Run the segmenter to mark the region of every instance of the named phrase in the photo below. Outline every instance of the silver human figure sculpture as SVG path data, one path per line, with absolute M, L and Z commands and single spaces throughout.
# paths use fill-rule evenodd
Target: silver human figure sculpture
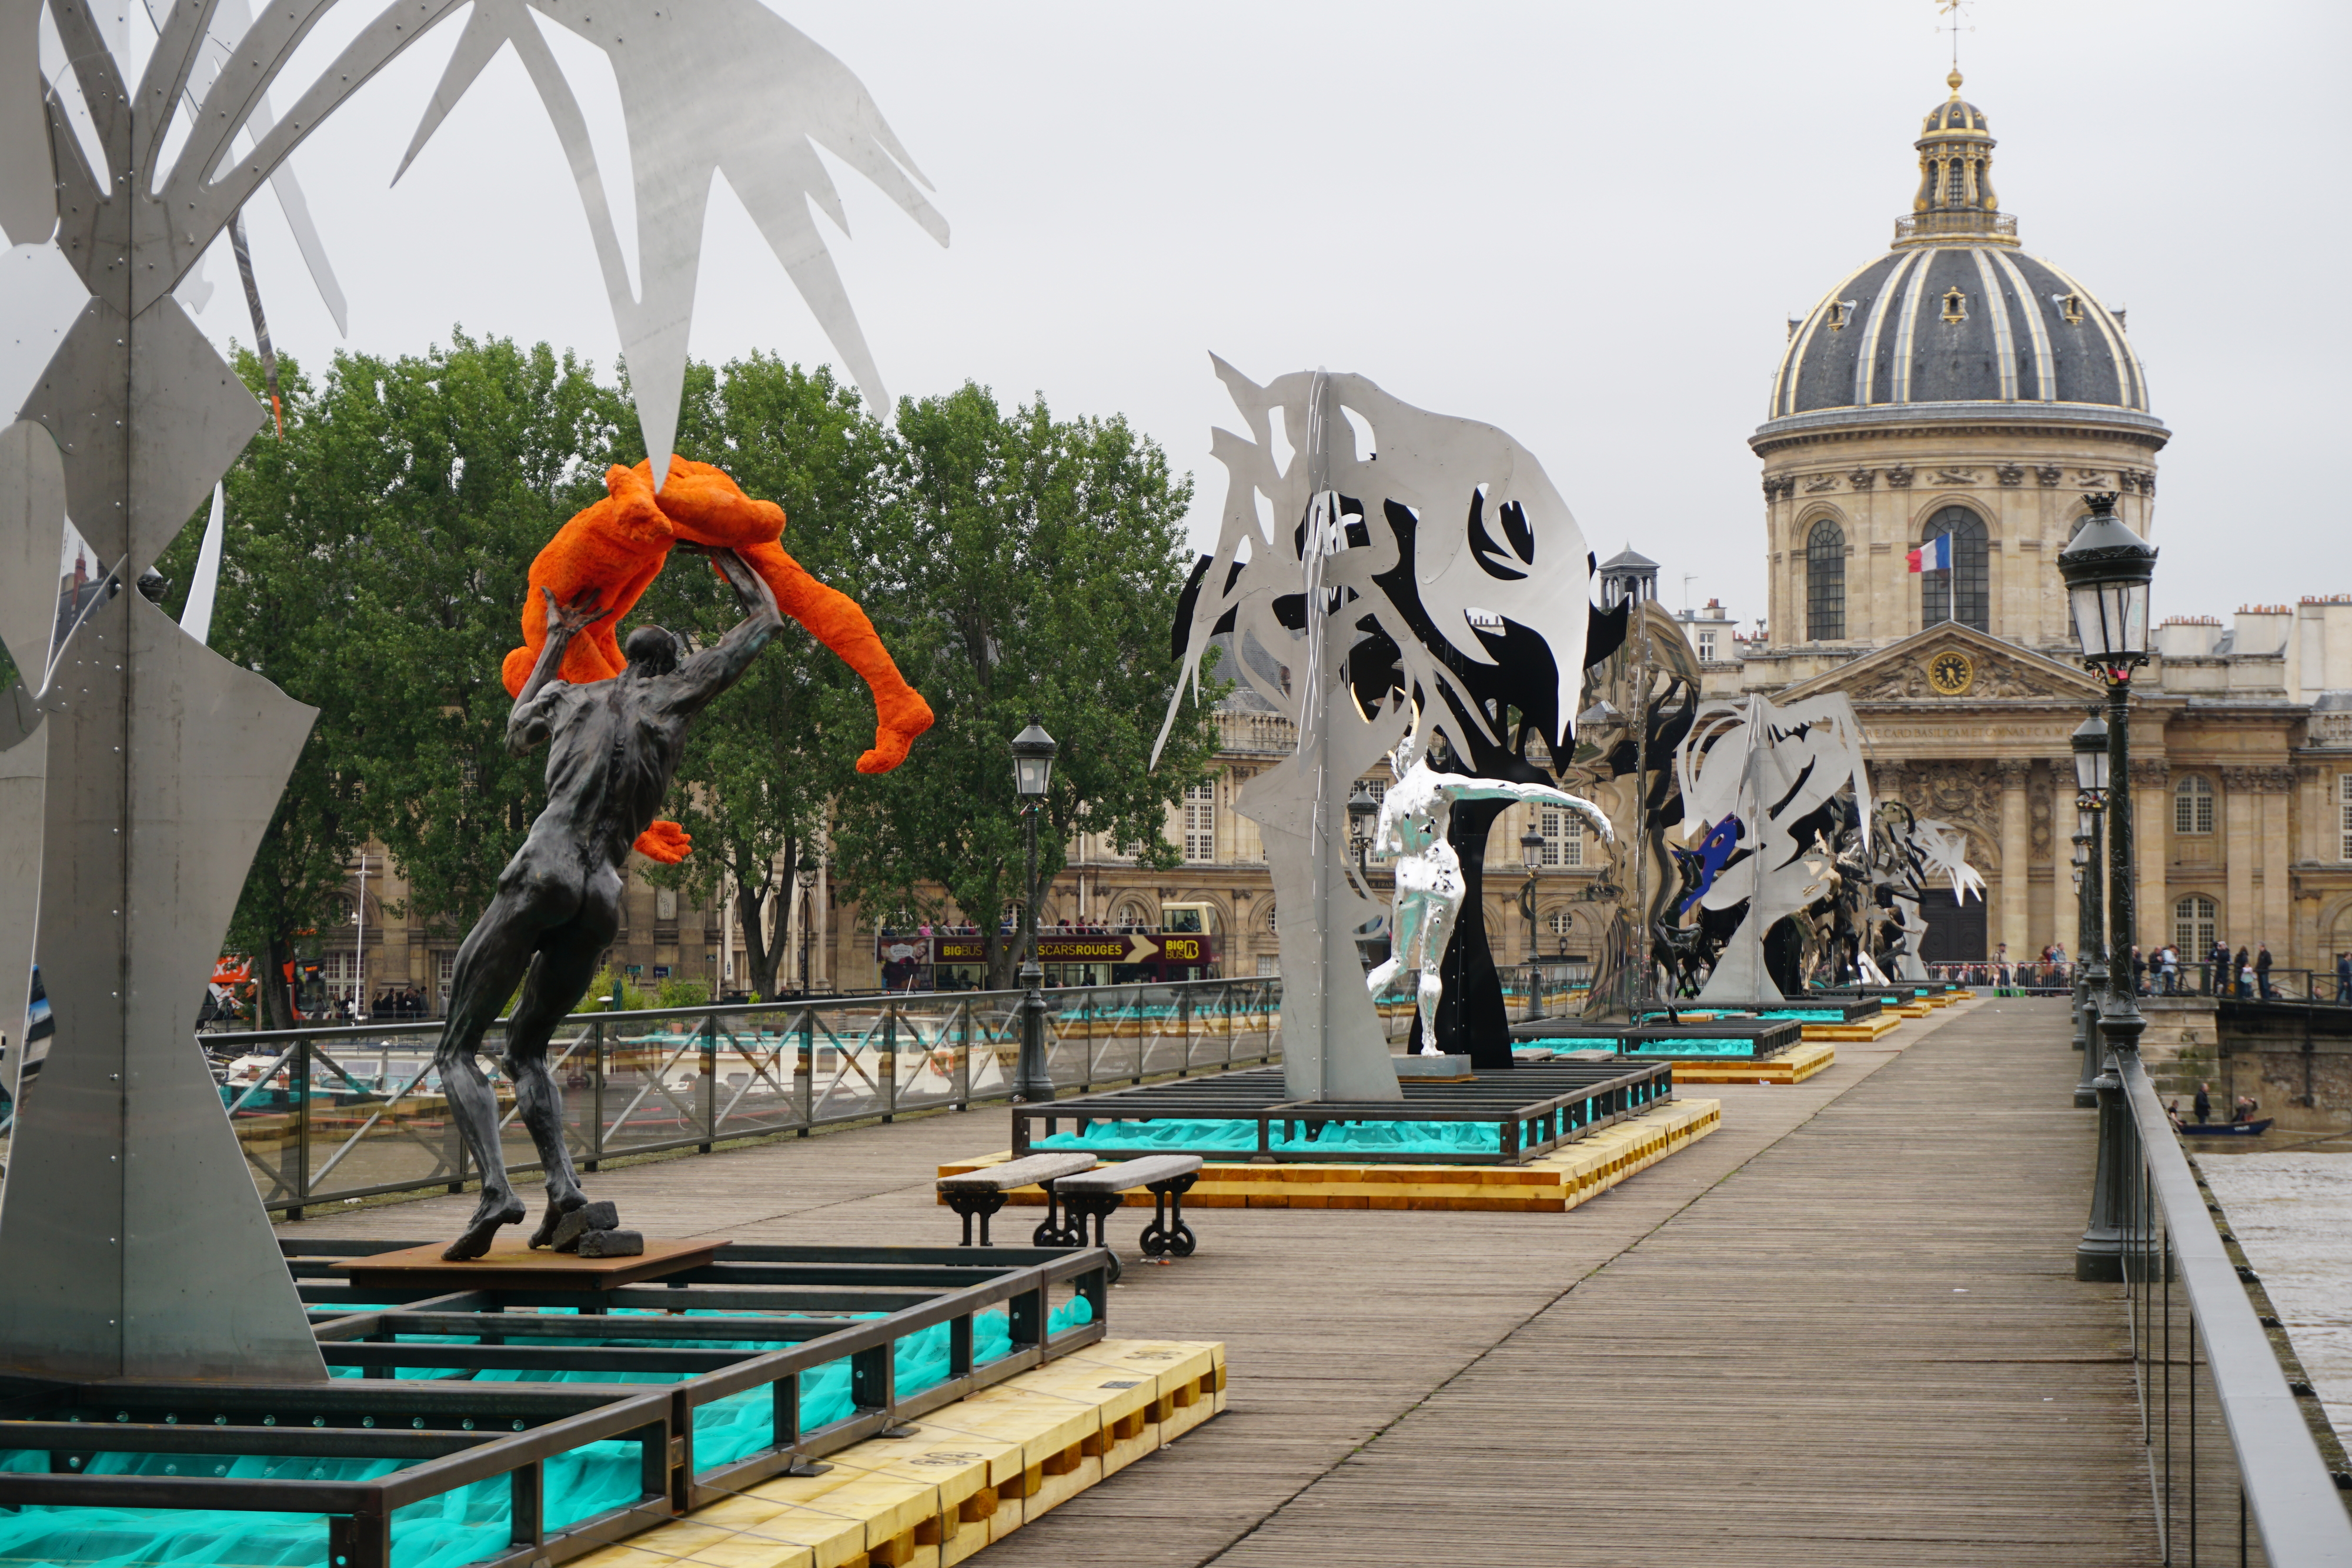
M 682 754 L 689 721 L 741 676 L 782 623 L 767 584 L 730 549 L 709 552 L 742 602 L 747 617 L 714 646 L 680 661 L 676 639 L 661 627 L 640 626 L 625 643 L 629 666 L 611 680 L 576 686 L 557 676 L 571 639 L 611 612 L 596 611 L 591 593 L 566 608 L 549 592 L 549 636 L 542 653 L 509 713 L 507 747 L 517 757 L 549 742 L 548 805 L 499 878 L 498 894 L 460 946 L 436 1064 L 462 1137 L 482 1175 L 482 1197 L 467 1229 L 443 1254 L 453 1261 L 482 1257 L 500 1227 L 520 1222 L 527 1211 L 508 1180 L 499 1140 L 499 1106 L 476 1059 L 484 1033 L 520 982 L 525 990 L 508 1024 L 502 1061 L 545 1170 L 549 1203 L 531 1246 L 547 1246 L 563 1215 L 586 1205 L 564 1142 L 560 1090 L 547 1069 L 545 1051 L 555 1028 L 583 994 L 617 929 L 624 862 L 635 841 L 654 820 Z
M 1454 804 L 1470 799 L 1557 804 L 1580 812 L 1606 841 L 1614 837 L 1608 817 L 1593 804 L 1550 787 L 1439 773 L 1417 758 L 1385 794 L 1376 829 L 1376 846 L 1398 853 L 1391 907 L 1392 956 L 1367 973 L 1367 989 L 1377 997 L 1404 967 L 1418 969 L 1417 1006 L 1422 1026 L 1422 1054 L 1438 1054 L 1436 1014 L 1444 989 L 1440 964 L 1466 892 L 1459 856 L 1447 839 Z

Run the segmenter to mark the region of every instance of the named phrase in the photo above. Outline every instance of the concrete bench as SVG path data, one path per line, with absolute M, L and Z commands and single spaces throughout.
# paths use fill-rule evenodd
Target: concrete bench
M 1061 1178 L 1055 1186 L 1066 1218 L 1062 1228 L 1050 1238 L 1042 1227 L 1037 1236 L 1038 1245 L 1087 1246 L 1087 1221 L 1094 1221 L 1094 1246 L 1105 1247 L 1104 1229 L 1108 1216 L 1122 1205 L 1124 1193 L 1139 1188 L 1150 1190 L 1155 1197 L 1155 1217 L 1139 1236 L 1139 1246 L 1145 1257 L 1156 1258 L 1165 1253 L 1189 1258 L 1196 1249 L 1196 1238 L 1183 1220 L 1181 1197 L 1197 1180 L 1202 1166 L 1202 1157 L 1191 1155 L 1166 1155 L 1133 1158 Z
M 990 1218 L 1003 1207 L 1012 1191 L 1031 1185 L 1042 1186 L 1047 1200 L 1046 1219 L 1036 1228 L 1036 1246 L 1062 1245 L 1056 1239 L 1063 1228 L 1056 1219 L 1055 1182 L 1096 1168 L 1096 1156 L 1083 1153 L 1040 1154 L 962 1174 L 938 1177 L 937 1187 L 950 1207 L 963 1218 L 962 1246 L 972 1246 L 972 1219 L 977 1217 L 980 1222 L 979 1245 L 990 1246 Z

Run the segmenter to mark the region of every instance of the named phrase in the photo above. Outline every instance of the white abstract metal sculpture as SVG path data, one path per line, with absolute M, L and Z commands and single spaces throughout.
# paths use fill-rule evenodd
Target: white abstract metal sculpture
M 263 412 L 173 297 L 202 257 L 305 138 L 399 53 L 465 6 L 462 0 L 368 0 L 365 23 L 273 119 L 268 98 L 336 0 L 279 0 L 241 29 L 222 0 L 176 0 L 137 77 L 120 17 L 111 37 L 83 0 L 0 0 L 0 226 L 17 246 L 54 242 L 90 296 L 0 446 L 0 627 L 28 689 L 12 693 L 5 782 L 13 829 L 29 800 L 39 822 L 37 865 L 12 837 L 0 846 L 0 980 L 16 1008 L 30 956 L 16 914 L 37 908 L 37 948 L 57 1025 L 48 1061 L 19 1107 L 0 1211 L 0 1370 L 55 1377 L 324 1378 L 316 1344 L 189 1027 L 252 856 L 315 715 L 259 677 L 220 658 L 136 592 L 105 593 L 54 650 L 57 544 L 70 519 L 112 583 L 131 584 L 170 543 L 264 421 Z M 417 138 L 427 137 L 500 43 L 516 45 L 570 157 L 625 343 L 640 423 L 659 474 L 669 459 L 709 181 L 723 172 L 878 410 L 889 406 L 808 207 L 842 218 L 820 146 L 874 181 L 941 242 L 947 227 L 915 187 L 921 179 L 857 80 L 834 57 L 752 0 L 479 0 Z M 621 86 L 640 221 L 641 294 L 632 289 L 583 117 L 536 31 L 541 17 L 606 50 Z M 67 72 L 51 81 L 38 68 L 45 24 L 60 42 Z
M 1437 1009 L 1444 990 L 1440 964 L 1466 891 L 1461 862 L 1447 836 L 1454 804 L 1468 799 L 1559 804 L 1582 814 L 1605 841 L 1614 837 L 1608 818 L 1592 803 L 1547 786 L 1470 779 L 1434 772 L 1423 758 L 1415 758 L 1383 795 L 1375 836 L 1375 847 L 1397 853 L 1391 913 L 1391 956 L 1367 973 L 1366 989 L 1376 998 L 1405 968 L 1418 971 L 1416 999 L 1424 1054 L 1437 1055 Z
M 1865 834 L 1872 814 L 1861 725 L 1844 694 L 1832 694 L 1782 706 L 1758 695 L 1701 708 L 1676 757 L 1676 774 L 1694 841 L 1730 825 L 1738 848 L 1714 871 L 1696 902 L 1706 911 L 1744 910 L 1699 995 L 1703 1002 L 1747 1006 L 1786 999 L 1764 964 L 1763 940 L 1778 922 L 1816 903 L 1832 891 L 1832 856 L 1815 853 L 1815 831 L 1809 820 L 1849 787 Z
M 1920 907 L 1924 894 L 1934 878 L 1943 877 L 1958 904 L 1973 895 L 1982 900 L 1984 878 L 1967 860 L 1968 841 L 1964 831 L 1940 820 L 1916 817 L 1900 801 L 1886 801 L 1880 809 L 1880 842 L 1874 864 L 1884 904 L 1893 911 L 1890 923 L 1900 935 L 1887 941 L 1885 950 L 1896 979 L 1917 981 L 1929 979 L 1920 947 L 1929 929 Z
M 1222 361 L 1213 361 L 1247 424 L 1247 436 L 1214 430 L 1212 449 L 1230 476 L 1219 543 L 1198 565 L 1176 628 L 1183 664 L 1166 722 L 1170 727 L 1214 636 L 1227 631 L 1274 653 L 1287 679 L 1273 678 L 1244 658 L 1233 673 L 1298 723 L 1296 751 L 1244 785 L 1236 808 L 1260 825 L 1275 889 L 1281 950 L 1286 1090 L 1297 1099 L 1374 1101 L 1402 1097 L 1378 1016 L 1363 986 L 1356 937 L 1381 928 L 1385 912 L 1349 857 L 1345 805 L 1356 779 L 1391 750 L 1408 769 L 1441 733 L 1473 774 L 1508 760 L 1536 737 L 1559 756 L 1578 695 L 1588 621 L 1590 558 L 1580 530 L 1533 455 L 1498 428 L 1411 407 L 1360 376 L 1298 371 L 1260 387 Z M 1372 441 L 1360 450 L 1359 421 Z

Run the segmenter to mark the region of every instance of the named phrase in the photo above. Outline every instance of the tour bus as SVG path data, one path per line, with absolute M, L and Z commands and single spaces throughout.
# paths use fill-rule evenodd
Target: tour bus
M 1150 928 L 1097 924 L 1040 926 L 1037 957 L 1049 987 L 1072 987 L 1152 983 L 1220 977 L 1218 937 L 1208 904 L 1162 904 L 1160 923 Z M 972 927 L 887 927 L 876 939 L 884 988 L 894 991 L 964 990 L 981 988 L 985 980 L 985 939 Z M 999 942 L 1018 943 L 1018 931 L 1000 933 Z

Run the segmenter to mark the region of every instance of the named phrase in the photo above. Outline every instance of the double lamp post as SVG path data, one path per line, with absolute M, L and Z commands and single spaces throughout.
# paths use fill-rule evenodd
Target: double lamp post
M 2095 716 L 2074 736 L 2084 854 L 2083 958 L 2094 963 L 2103 955 L 2094 941 L 2100 892 L 2095 845 L 2103 819 L 2106 848 L 2105 973 L 2095 977 L 2105 988 L 2095 1000 L 2095 1028 L 2084 1018 L 2085 1079 L 2099 1113 L 2098 1152 L 2089 1226 L 2076 1251 L 2076 1276 L 2084 1281 L 2123 1279 L 2132 1130 L 2123 1091 L 2125 1068 L 2135 1061 L 2146 1021 L 2137 1006 L 2131 956 L 2136 926 L 2127 706 L 2132 674 L 2148 659 L 2148 601 L 2157 551 L 2116 516 L 2114 494 L 2088 496 L 2091 516 L 2056 562 L 2068 592 L 2083 663 L 2106 687 L 2105 724 Z

